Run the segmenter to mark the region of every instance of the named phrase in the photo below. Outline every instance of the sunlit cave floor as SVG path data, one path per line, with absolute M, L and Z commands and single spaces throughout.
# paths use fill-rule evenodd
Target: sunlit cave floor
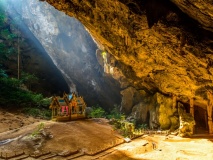
M 0 126 L 4 126 L 4 131 L 1 127 L 0 140 L 0 152 L 1 159 L 5 158 L 6 156 L 13 160 L 22 159 L 26 160 L 43 159 L 65 159 L 88 160 L 92 159 L 111 160 L 158 160 L 213 160 L 213 135 L 196 135 L 191 138 L 183 138 L 171 135 L 144 135 L 135 139 L 128 143 L 124 143 L 124 137 L 115 132 L 106 119 L 91 119 L 66 122 L 60 122 L 44 121 L 30 117 L 27 117 L 23 115 L 4 113 L 3 115 L 1 111 L 1 117 Z M 11 126 L 15 127 L 15 123 L 18 119 L 20 125 L 20 118 L 26 121 L 22 123 L 23 126 L 16 129 L 12 129 Z M 8 125 L 4 124 L 9 121 Z M 39 130 L 40 128 L 40 132 L 36 132 Z

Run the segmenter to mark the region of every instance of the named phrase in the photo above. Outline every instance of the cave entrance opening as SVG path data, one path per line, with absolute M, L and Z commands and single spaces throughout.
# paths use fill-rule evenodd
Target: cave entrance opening
M 195 134 L 208 134 L 208 125 L 207 112 L 206 110 L 200 107 L 195 105 L 194 108 L 194 118 L 196 123 L 195 128 Z
M 194 134 L 208 134 L 208 120 L 207 111 L 203 108 L 199 106 L 195 105 L 194 106 L 194 118 L 196 125 L 193 127 L 195 127 L 194 130 Z M 183 106 L 183 110 L 184 109 L 186 113 L 190 113 L 190 104 L 186 103 L 180 102 Z

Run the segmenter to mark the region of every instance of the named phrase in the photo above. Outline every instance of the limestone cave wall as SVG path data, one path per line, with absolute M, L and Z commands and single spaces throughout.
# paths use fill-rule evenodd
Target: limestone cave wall
M 213 77 L 213 55 L 213 44 L 212 27 L 213 21 L 212 17 L 213 13 L 212 0 L 206 0 L 197 1 L 187 0 L 173 0 L 169 1 L 163 0 L 102 0 L 46 0 L 46 2 L 70 16 L 78 19 L 86 27 L 97 43 L 100 50 L 97 54 L 103 67 L 105 72 L 109 73 L 120 82 L 122 90 L 121 93 L 123 97 L 121 102 L 122 110 L 127 113 L 137 110 L 138 106 L 146 106 L 147 101 L 142 98 L 148 98 L 143 96 L 143 90 L 152 98 L 157 94 L 172 98 L 174 95 L 178 101 L 189 104 L 192 98 L 195 105 L 206 109 L 207 103 L 207 91 L 212 92 L 213 87 L 212 83 Z M 152 110 L 147 108 L 145 113 L 149 113 L 150 119 L 157 116 L 151 115 L 161 112 L 149 112 Z M 169 122 L 172 123 L 177 120 L 175 118 Z M 138 116 L 143 120 L 147 118 Z M 156 119 L 159 123 L 160 116 Z M 165 100 L 166 105 L 168 100 Z

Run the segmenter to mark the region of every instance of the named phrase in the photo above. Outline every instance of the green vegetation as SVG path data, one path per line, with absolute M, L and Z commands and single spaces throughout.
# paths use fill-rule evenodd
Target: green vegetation
M 114 106 L 114 107 L 110 113 L 106 116 L 108 119 L 117 119 L 124 120 L 125 119 L 125 115 L 120 112 L 119 106 L 115 105 Z
M 6 12 L 4 6 L 5 1 L 1 1 L 0 6 L 0 77 L 6 77 L 6 72 L 3 64 L 4 64 L 5 61 L 8 61 L 11 55 L 15 55 L 17 53 L 15 49 L 13 49 L 17 47 L 15 45 L 17 40 L 17 35 L 11 32 L 10 25 L 10 20 L 9 20 Z
M 25 113 L 32 116 L 37 117 L 46 118 L 44 119 L 49 119 L 51 116 L 50 110 L 48 108 L 50 104 L 50 99 L 44 98 L 42 94 L 38 94 L 31 92 L 32 91 L 22 89 L 23 82 L 22 84 L 21 80 L 20 80 L 13 78 L 0 77 L 0 91 L 1 89 L 0 96 L 0 105 L 9 108 L 13 107 L 14 108 L 20 109 Z
M 127 121 L 128 120 L 122 119 L 111 119 L 110 124 L 112 124 L 114 127 L 114 129 L 118 130 L 120 133 L 121 134 L 125 137 L 129 137 L 132 136 L 135 130 L 135 124 Z
M 105 117 L 110 120 L 110 124 L 113 125 L 115 130 L 116 130 L 125 137 L 131 137 L 135 134 L 140 131 L 140 132 L 147 129 L 148 127 L 148 125 L 144 123 L 145 124 L 138 124 L 137 126 L 135 121 L 131 122 L 127 120 L 126 119 L 124 114 L 120 112 L 119 106 L 115 105 L 113 109 L 112 109 L 110 113 L 106 113 L 101 107 L 97 105 L 96 107 L 92 107 L 92 111 L 91 112 L 90 117 L 95 118 L 100 118 Z
M 110 124 L 112 124 L 113 125 L 115 130 L 116 130 L 125 137 L 131 137 L 135 134 L 139 134 L 138 133 L 148 129 L 148 125 L 146 124 L 142 124 L 135 126 L 137 125 L 133 122 L 130 122 L 126 120 L 124 119 L 126 118 L 122 118 L 120 119 L 111 119 Z
M 3 5 L 1 3 L 0 5 L 0 65 L 4 60 L 8 60 L 9 56 L 16 53 L 15 46 L 14 46 L 18 36 L 15 34 L 11 32 L 10 25 L 11 21 L 7 16 L 7 14 L 5 10 Z M 2 67 L 1 65 L 0 67 Z
M 33 74 L 25 73 L 26 72 L 21 72 L 21 82 L 25 85 L 26 85 L 29 90 L 31 89 L 31 85 L 34 83 L 38 82 L 38 78 Z
M 31 105 L 39 105 L 43 98 L 43 96 L 39 94 L 36 94 L 30 91 L 24 90 L 21 87 L 21 81 L 15 78 L 0 78 L 0 90 L 1 88 L 0 97 L 0 104 L 8 106 L 9 105 L 21 106 L 23 107 Z
M 0 77 L 2 77 L 7 78 L 8 76 L 5 71 L 6 70 L 4 70 L 0 68 Z
M 125 115 L 120 112 L 119 107 L 120 106 L 115 105 L 113 109 L 112 109 L 110 113 L 108 113 L 102 108 L 98 105 L 94 106 L 93 106 L 89 116 L 92 118 L 102 118 L 104 117 L 108 119 L 118 119 L 122 120 L 120 119 L 124 120 L 125 119 Z
M 10 32 L 9 29 L 5 28 L 7 29 L 2 29 L 0 33 L 2 38 L 4 38 L 6 40 L 12 40 L 17 37 L 17 35 Z
M 40 133 L 44 128 L 44 123 L 40 123 L 37 127 L 35 131 L 32 131 L 34 132 L 30 134 L 31 137 L 35 137 L 39 135 Z
M 125 115 L 120 112 L 119 107 L 120 106 L 114 105 L 114 107 L 111 111 L 111 112 L 108 113 L 102 108 L 98 105 L 94 106 L 93 106 L 89 116 L 92 118 L 101 118 L 106 117 L 108 119 L 118 119 L 122 120 L 120 119 L 124 120 L 125 119 Z
M 107 114 L 98 104 L 97 106 L 93 107 L 92 106 L 92 110 L 90 114 L 90 117 L 95 118 L 101 118 L 105 117 L 109 119 L 110 119 L 110 125 L 111 123 L 114 127 L 114 129 L 119 131 L 122 135 L 126 137 L 131 137 L 129 136 L 133 135 L 135 128 L 135 123 L 129 122 L 126 120 L 125 119 L 125 115 L 120 112 L 119 108 L 120 107 L 115 105 L 111 112 Z M 143 127 L 145 128 L 146 126 L 145 125 L 141 126 L 138 126 L 142 128 Z
M 106 113 L 103 108 L 102 108 L 98 105 L 95 106 L 94 107 L 93 105 L 92 110 L 89 116 L 89 117 L 94 118 L 103 118 L 104 117 Z
M 28 115 L 35 117 L 40 117 L 40 118 L 49 120 L 51 117 L 51 111 L 48 109 L 39 108 L 27 107 L 28 108 L 23 108 L 23 112 Z
M 48 119 L 52 116 L 49 109 L 50 101 L 49 99 L 45 99 L 42 94 L 33 93 L 30 89 L 33 83 L 37 83 L 38 79 L 35 75 L 23 72 L 22 70 L 21 74 L 20 79 L 14 78 L 14 73 L 17 73 L 17 70 L 11 71 L 7 71 L 7 67 L 5 67 L 5 63 L 13 65 L 17 65 L 17 61 L 13 59 L 17 55 L 18 51 L 17 49 L 20 44 L 21 46 L 21 41 L 18 35 L 20 35 L 20 32 L 16 24 L 20 23 L 18 16 L 14 18 L 14 20 L 10 19 L 5 8 L 6 0 L 1 0 L 0 5 L 0 106 L 9 109 L 15 109 L 21 110 L 25 113 L 32 116 L 45 118 Z
M 39 117 L 47 119 L 50 119 L 51 115 L 51 113 L 49 109 L 48 108 L 50 103 L 50 99 L 44 98 L 41 94 L 37 94 L 27 90 L 24 90 L 21 88 L 20 87 L 22 84 L 20 80 L 13 78 L 0 78 L 0 91 L 1 89 L 0 96 L 0 104 L 1 106 L 5 106 L 9 108 L 13 107 L 14 108 L 20 109 L 25 113 L 28 115 L 34 116 L 35 117 Z
M 51 110 L 47 107 L 49 107 L 50 103 L 51 100 L 47 98 L 42 98 L 44 97 L 40 94 L 36 94 L 38 95 L 34 96 L 35 100 L 37 96 L 40 95 L 41 97 L 41 99 L 38 99 L 37 104 L 37 106 L 31 107 L 25 107 L 21 110 L 27 115 L 29 115 L 35 117 L 39 117 L 43 119 L 50 119 L 51 117 Z

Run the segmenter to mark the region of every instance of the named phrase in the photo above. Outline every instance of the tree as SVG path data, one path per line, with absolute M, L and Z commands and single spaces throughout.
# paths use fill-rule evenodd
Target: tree
M 20 61 L 21 55 L 20 57 L 20 52 L 21 36 L 19 28 L 20 18 L 19 16 L 14 17 L 13 19 L 9 18 L 8 14 L 5 8 L 6 8 L 6 3 L 8 3 L 4 0 L 1 0 L 0 3 L 0 64 L 1 64 L 0 68 L 3 69 L 3 63 L 7 60 L 8 60 L 10 56 L 15 54 L 16 52 L 17 54 L 17 78 L 20 79 Z M 14 31 L 11 31 L 11 27 L 15 29 L 15 33 Z
M 26 85 L 29 90 L 31 90 L 31 86 L 32 84 L 37 82 L 38 80 L 38 79 L 35 75 L 23 72 L 21 74 L 21 79 L 22 83 Z

